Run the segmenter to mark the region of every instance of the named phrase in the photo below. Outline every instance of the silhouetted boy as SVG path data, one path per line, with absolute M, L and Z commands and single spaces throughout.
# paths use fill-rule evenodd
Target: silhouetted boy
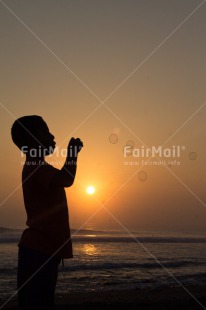
M 54 136 L 50 133 L 46 123 L 40 116 L 33 115 L 19 118 L 13 124 L 11 131 L 13 141 L 26 155 L 26 160 L 23 168 L 22 179 L 24 202 L 27 215 L 27 223 L 28 228 L 24 230 L 19 245 L 17 285 L 18 289 L 18 298 L 21 309 L 28 310 L 52 310 L 54 306 L 54 295 L 58 272 L 58 266 L 62 258 L 73 258 L 70 234 L 67 203 L 64 187 L 68 187 L 73 184 L 76 172 L 76 167 L 77 155 L 83 145 L 80 139 L 71 139 L 68 146 L 66 162 L 61 170 L 57 169 L 45 162 L 44 157 L 52 153 L 55 147 Z

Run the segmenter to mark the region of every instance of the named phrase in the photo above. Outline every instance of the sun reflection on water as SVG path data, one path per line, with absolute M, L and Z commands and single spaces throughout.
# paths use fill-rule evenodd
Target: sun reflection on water
M 86 244 L 83 246 L 83 250 L 85 254 L 92 256 L 97 255 L 98 251 L 97 252 L 97 247 L 95 245 L 91 244 Z

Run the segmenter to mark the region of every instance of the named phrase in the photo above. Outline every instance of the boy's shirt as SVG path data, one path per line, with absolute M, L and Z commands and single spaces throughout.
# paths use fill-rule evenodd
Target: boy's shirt
M 22 173 L 22 181 L 24 201 L 27 214 L 27 221 L 26 223 L 28 227 L 23 233 L 18 246 L 24 246 L 41 252 L 49 255 L 53 255 L 56 252 L 55 256 L 59 258 L 69 258 L 73 257 L 72 248 L 72 244 L 70 234 L 68 209 L 67 204 L 66 194 L 63 187 L 51 186 L 52 179 L 59 170 L 45 162 L 39 166 L 30 164 L 32 165 L 25 164 Z

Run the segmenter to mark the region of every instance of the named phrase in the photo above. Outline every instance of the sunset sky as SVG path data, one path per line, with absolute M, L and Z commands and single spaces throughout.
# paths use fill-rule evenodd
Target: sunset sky
M 0 226 L 15 227 L 25 227 L 25 215 L 21 185 L 21 172 L 24 159 L 16 146 L 11 142 L 10 129 L 15 119 L 25 115 L 41 115 L 47 123 L 60 151 L 66 148 L 69 140 L 72 136 L 81 138 L 84 143 L 84 147 L 79 155 L 77 177 L 73 186 L 67 189 L 71 228 L 117 229 L 169 231 L 186 231 L 191 232 L 206 231 L 206 86 L 206 1 L 188 0 L 61 0 L 34 0 L 0 0 L 0 35 L 1 39 L 0 58 L 1 77 L 0 86 L 1 171 L 0 204 Z M 168 165 L 153 165 L 141 166 L 142 161 L 149 158 L 129 156 L 125 158 L 123 150 L 128 143 L 135 149 L 163 145 L 165 149 L 180 146 L 180 158 L 172 158 L 180 163 L 169 164 L 170 157 L 166 159 Z M 46 160 L 60 169 L 63 163 L 63 157 L 55 153 Z M 94 195 L 89 195 L 86 190 L 91 184 L 95 189 Z

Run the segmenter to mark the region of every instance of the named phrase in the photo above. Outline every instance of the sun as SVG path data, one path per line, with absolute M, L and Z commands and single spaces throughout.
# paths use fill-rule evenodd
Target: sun
M 89 186 L 88 186 L 86 190 L 87 194 L 92 195 L 95 193 L 95 187 L 91 185 Z

